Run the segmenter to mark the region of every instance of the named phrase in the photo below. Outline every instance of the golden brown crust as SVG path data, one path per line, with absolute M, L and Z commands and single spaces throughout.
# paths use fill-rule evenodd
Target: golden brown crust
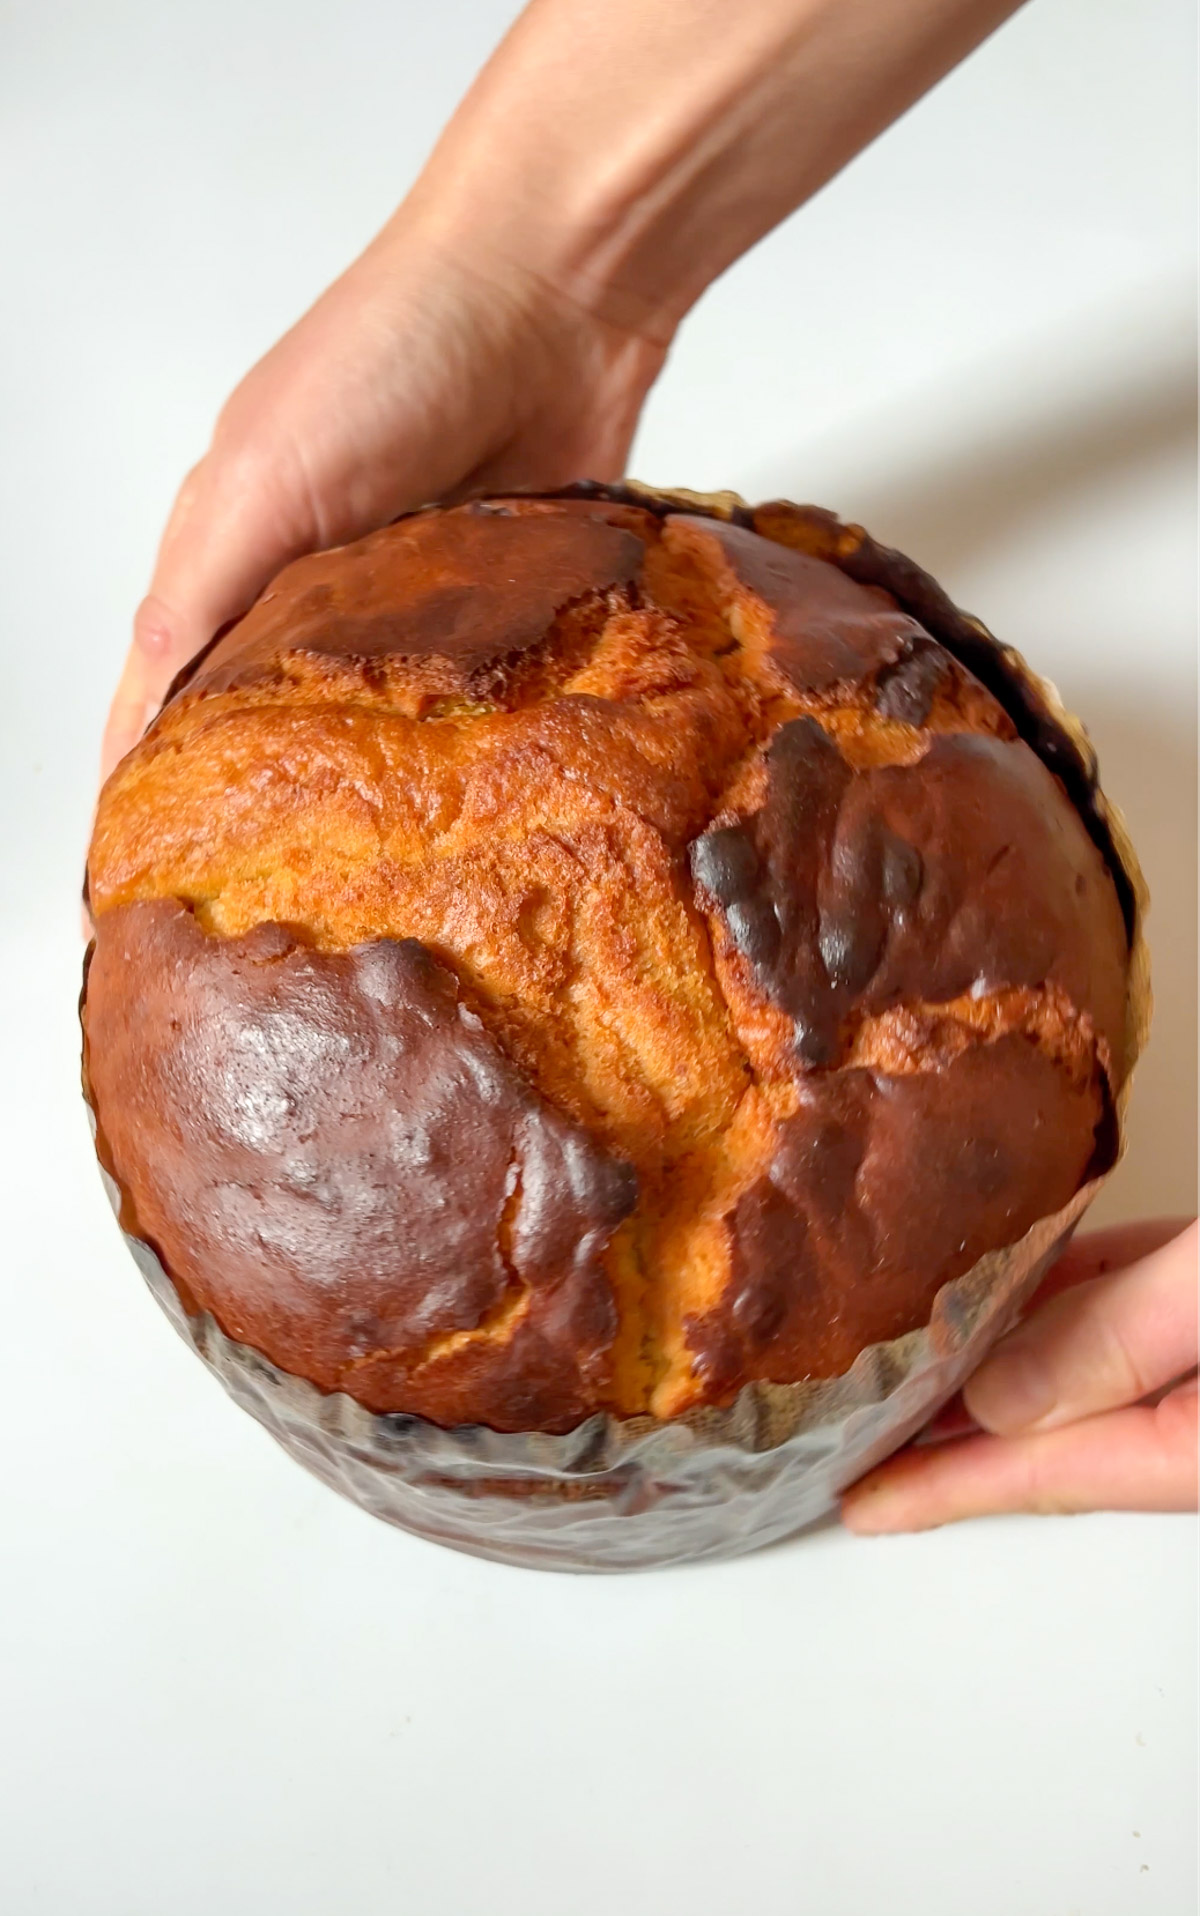
M 345 1388 L 370 1407 L 512 1428 L 562 1429 L 597 1407 L 672 1415 L 694 1403 L 725 1401 L 748 1379 L 831 1374 L 868 1341 L 920 1323 L 939 1284 L 1070 1197 L 1094 1158 L 1122 1072 L 1127 938 L 1098 833 L 1047 768 L 1029 712 L 948 648 L 874 579 L 849 577 L 824 516 L 761 521 L 770 534 L 615 497 L 496 501 L 415 516 L 350 548 L 297 562 L 197 666 L 103 793 L 88 871 L 98 941 L 85 1006 L 92 1091 L 113 1169 L 171 1272 L 228 1330 L 325 1388 Z M 341 1191 L 369 1191 L 370 1258 L 337 1204 L 314 1214 L 287 1184 L 278 1147 L 248 1145 L 213 1089 L 232 1060 L 263 1055 L 264 1029 L 290 1124 Z M 459 1087 L 433 1126 L 481 1144 L 416 1177 L 385 1145 L 448 1083 Z M 304 1079 L 314 1029 L 348 1039 L 356 1063 Z M 555 1255 L 533 1274 L 510 1254 L 516 1189 L 525 1237 L 541 1228 Z M 519 1168 L 531 1124 L 551 1173 L 530 1180 Z M 293 1245 L 282 1264 L 264 1245 L 263 1216 Z M 259 1066 L 236 1081 L 246 1109 L 267 1082 Z M 312 1247 L 286 1220 L 322 1216 Z M 233 1187 L 257 1191 L 255 1205 L 220 1209 Z M 484 1104 L 465 1118 L 463 1071 Z M 449 1041 L 470 1026 L 470 1064 Z M 362 1169 L 385 1166 L 386 1200 Z

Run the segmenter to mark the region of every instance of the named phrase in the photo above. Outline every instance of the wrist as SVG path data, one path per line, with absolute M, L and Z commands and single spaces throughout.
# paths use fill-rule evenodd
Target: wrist
M 389 224 L 400 251 L 434 256 L 525 316 L 562 314 L 568 323 L 590 325 L 644 340 L 661 354 L 667 349 L 686 307 L 661 275 L 631 271 L 626 233 L 639 193 L 630 181 L 599 175 L 593 167 L 550 169 L 527 153 L 511 150 L 498 162 L 473 141 L 448 160 L 439 153 Z
M 1005 17 L 1017 0 L 770 0 L 653 0 L 533 0 L 455 114 L 404 210 L 487 272 L 527 281 L 598 320 L 665 349 L 681 319 L 715 277 L 819 187 Z
M 684 314 L 716 275 L 789 209 L 793 184 L 751 138 L 756 125 L 778 125 L 789 82 L 779 69 L 837 0 L 748 0 L 732 13 L 721 0 L 665 0 L 653 10 L 634 0 L 535 0 L 462 104 L 397 218 L 504 283 L 528 281 L 604 324 L 642 336 L 664 351 Z

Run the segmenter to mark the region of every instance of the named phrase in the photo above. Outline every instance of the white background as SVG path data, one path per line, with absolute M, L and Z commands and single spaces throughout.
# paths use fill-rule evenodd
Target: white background
M 0 1904 L 6 1916 L 683 1916 L 699 1909 L 835 1916 L 1183 1916 L 1194 1909 L 1195 1524 L 1185 1517 L 1012 1520 L 869 1544 L 832 1530 L 736 1564 L 611 1580 L 568 1579 L 480 1564 L 386 1530 L 309 1480 L 222 1396 L 155 1311 L 119 1242 L 93 1170 L 76 1084 L 77 890 L 101 716 L 170 497 L 229 386 L 382 221 L 513 9 L 493 0 L 7 0 L 0 8 L 0 687 L 1 1142 L 7 1186 L 0 1385 Z M 1191 1207 L 1194 1158 L 1194 750 L 1191 381 L 1193 9 L 1187 0 L 1039 0 L 709 297 L 688 324 L 645 420 L 634 467 L 646 479 L 819 499 L 903 546 L 1053 677 L 1092 726 L 1110 790 L 1126 808 L 1154 890 L 1159 1023 L 1135 1096 L 1133 1149 L 1103 1203 L 1108 1217 Z

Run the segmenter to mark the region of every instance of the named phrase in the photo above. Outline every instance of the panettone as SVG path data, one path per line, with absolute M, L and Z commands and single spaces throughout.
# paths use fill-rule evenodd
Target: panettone
M 1126 1069 L 1129 898 L 1079 774 L 990 641 L 939 643 L 936 618 L 863 577 L 862 544 L 820 513 L 770 507 L 729 520 L 598 489 L 558 499 L 498 499 L 416 514 L 347 547 L 297 561 L 183 676 L 157 721 L 104 787 L 89 858 L 89 897 L 96 933 L 85 998 L 86 1071 L 104 1157 L 122 1192 L 127 1228 L 153 1246 L 185 1304 L 296 1376 L 376 1410 L 510 1431 L 567 1431 L 595 1410 L 673 1418 L 692 1406 L 728 1404 L 751 1379 L 786 1383 L 843 1372 L 863 1347 L 924 1324 L 937 1289 L 1062 1206 L 1112 1155 L 1114 1098 Z

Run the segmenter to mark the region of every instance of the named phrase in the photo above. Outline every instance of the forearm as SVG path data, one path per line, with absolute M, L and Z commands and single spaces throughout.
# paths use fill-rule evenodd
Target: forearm
M 533 0 L 465 98 L 396 224 L 403 230 L 417 224 L 540 276 L 597 315 L 666 343 L 679 320 L 712 279 L 812 194 L 1014 11 L 1020 0 L 737 0 Z

